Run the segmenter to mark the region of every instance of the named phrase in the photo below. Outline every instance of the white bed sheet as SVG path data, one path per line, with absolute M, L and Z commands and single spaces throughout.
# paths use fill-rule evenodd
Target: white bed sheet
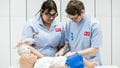
M 102 66 L 98 66 L 95 68 L 120 68 L 120 67 L 119 67 L 115 65 L 104 65 Z

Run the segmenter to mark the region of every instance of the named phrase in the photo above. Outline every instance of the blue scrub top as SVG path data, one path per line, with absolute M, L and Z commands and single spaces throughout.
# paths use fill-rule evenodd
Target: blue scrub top
M 64 45 L 64 37 L 65 39 L 64 34 L 64 28 L 63 28 L 61 23 L 60 23 L 55 20 L 53 22 L 51 25 L 49 30 L 46 29 L 40 17 L 39 16 L 35 16 L 35 17 L 29 20 L 28 21 L 25 26 L 23 30 L 22 37 L 22 39 L 28 38 L 32 38 L 37 42 L 32 46 L 35 48 L 41 53 L 46 56 L 54 56 L 57 51 L 57 46 L 61 46 Z M 35 33 L 37 34 L 32 34 Z
M 70 19 L 68 20 L 67 21 L 65 26 L 66 30 L 66 36 L 65 34 L 66 38 L 66 41 L 69 43 L 70 47 L 70 51 L 75 52 L 73 51 L 78 51 L 83 50 L 89 48 L 99 48 L 102 44 L 102 35 L 100 25 L 99 23 L 96 19 L 86 16 L 79 22 L 81 23 L 77 24 L 71 20 Z M 98 65 L 101 64 L 99 53 L 91 57 L 90 57 L 85 58 L 91 61 L 94 60 L 98 61 L 97 63 Z

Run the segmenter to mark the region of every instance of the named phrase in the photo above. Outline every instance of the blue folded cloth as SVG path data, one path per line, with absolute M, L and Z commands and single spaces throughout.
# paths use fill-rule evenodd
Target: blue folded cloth
M 67 65 L 71 68 L 84 68 L 84 63 L 83 58 L 81 54 L 73 54 L 75 55 L 68 56 L 66 62 Z

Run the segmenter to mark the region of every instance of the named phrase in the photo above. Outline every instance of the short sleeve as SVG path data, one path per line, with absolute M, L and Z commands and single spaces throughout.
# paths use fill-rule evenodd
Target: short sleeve
M 92 29 L 91 40 L 91 47 L 95 48 L 99 48 L 102 44 L 102 33 L 99 23 L 95 23 L 92 25 Z
M 27 22 L 24 27 L 22 33 L 21 40 L 27 38 L 33 38 L 33 30 L 32 25 L 31 27 L 29 22 Z

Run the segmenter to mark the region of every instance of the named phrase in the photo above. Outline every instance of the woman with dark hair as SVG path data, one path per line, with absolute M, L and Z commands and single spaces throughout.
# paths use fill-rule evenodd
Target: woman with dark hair
M 58 14 L 57 9 L 57 7 L 54 1 L 52 0 L 47 0 L 45 1 L 44 1 L 42 5 L 40 10 L 39 11 L 36 16 L 29 20 L 28 21 L 23 30 L 22 36 L 22 40 L 26 39 L 27 38 L 31 38 L 35 40 L 35 44 L 32 45 L 33 49 L 34 48 L 41 53 L 42 56 L 55 56 L 55 55 L 58 50 L 58 46 L 60 46 L 64 45 L 64 32 L 63 28 L 59 22 L 55 20 L 57 19 L 54 18 L 56 18 Z M 34 64 L 38 58 L 38 57 L 33 54 L 23 54 L 21 55 L 20 56 L 20 67 L 23 68 L 33 68 Z

